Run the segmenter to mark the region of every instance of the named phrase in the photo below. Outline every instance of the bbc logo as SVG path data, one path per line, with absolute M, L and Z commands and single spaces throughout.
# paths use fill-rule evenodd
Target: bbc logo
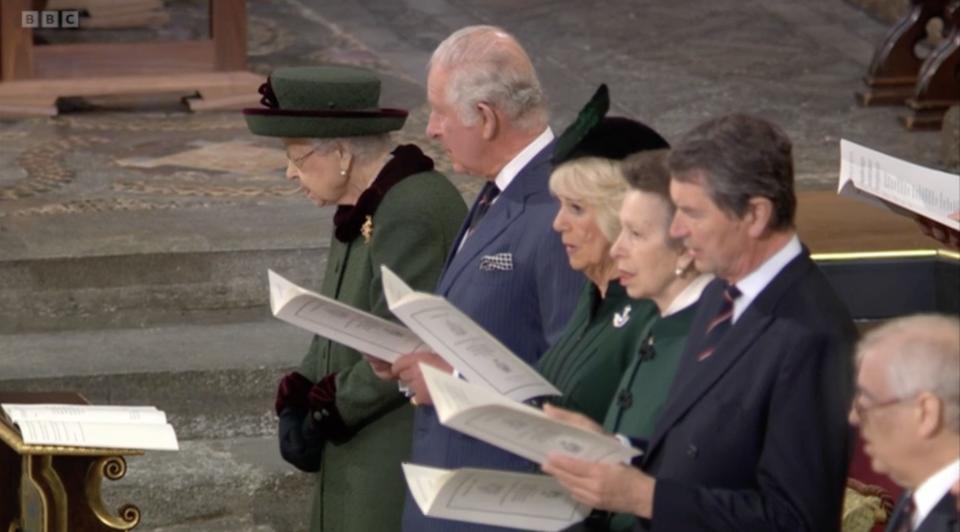
M 23 28 L 79 28 L 79 10 L 70 10 L 46 11 L 21 11 L 21 24 Z

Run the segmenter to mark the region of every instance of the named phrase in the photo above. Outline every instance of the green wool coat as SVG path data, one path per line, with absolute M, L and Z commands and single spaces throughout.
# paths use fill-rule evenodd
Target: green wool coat
M 639 356 L 633 356 L 617 388 L 617 395 L 626 399 L 612 402 L 603 424 L 605 430 L 639 439 L 648 440 L 652 436 L 657 418 L 664 404 L 677 371 L 686 341 L 698 304 L 693 304 L 686 308 L 663 318 L 658 313 L 643 333 L 643 342 L 648 358 L 643 359 Z M 609 524 L 609 530 L 618 532 L 632 530 L 636 519 L 633 515 L 615 513 Z
M 320 337 L 315 337 L 299 371 L 314 382 L 336 371 L 336 407 L 349 430 L 345 440 L 325 443 L 322 468 L 317 473 L 311 516 L 311 532 L 384 532 L 399 530 L 405 492 L 401 463 L 408 458 L 411 439 L 412 409 L 394 382 L 380 381 L 356 351 Z M 433 292 L 448 251 L 466 214 L 466 205 L 458 192 L 443 175 L 430 171 L 407 176 L 389 189 L 372 215 L 372 233 L 368 243 L 361 234 L 348 243 L 332 238 L 326 270 L 320 293 L 382 317 L 393 319 L 382 292 L 380 265 L 384 263 L 416 290 Z
M 537 366 L 541 374 L 562 392 L 562 397 L 549 399 L 552 404 L 582 413 L 598 422 L 602 422 L 622 376 L 635 352 L 644 331 L 658 313 L 652 301 L 631 299 L 617 280 L 608 283 L 606 297 L 602 298 L 594 283 L 586 283 L 573 315 L 558 339 L 540 359 Z

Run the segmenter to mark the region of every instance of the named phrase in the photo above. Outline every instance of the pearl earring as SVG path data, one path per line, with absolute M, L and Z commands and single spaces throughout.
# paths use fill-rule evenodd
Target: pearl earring
M 345 169 L 341 169 L 340 171 L 340 175 L 342 176 L 346 176 L 347 175 L 347 171 Z

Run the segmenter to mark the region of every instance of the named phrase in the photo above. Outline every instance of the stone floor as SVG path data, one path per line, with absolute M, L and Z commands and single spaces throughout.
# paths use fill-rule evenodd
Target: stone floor
M 528 0 L 519 5 L 511 0 L 357 1 L 282 0 L 250 3 L 250 66 L 262 74 L 277 66 L 343 62 L 374 67 L 385 76 L 383 103 L 408 107 L 413 111 L 400 139 L 424 144 L 423 69 L 431 48 L 451 30 L 469 23 L 498 23 L 517 34 L 535 59 L 554 110 L 553 126 L 562 129 L 601 81 L 611 85 L 614 113 L 641 118 L 673 140 L 705 118 L 732 111 L 753 112 L 780 123 L 794 139 L 798 180 L 805 188 L 828 188 L 836 182 L 839 138 L 848 138 L 928 166 L 941 166 L 938 133 L 905 131 L 896 123 L 897 108 L 858 108 L 852 99 L 873 49 L 885 30 L 882 24 L 841 0 L 790 1 L 699 0 L 677 3 L 625 0 L 584 1 Z M 181 112 L 173 102 L 139 102 L 141 109 L 88 108 L 56 117 L 0 122 L 0 259 L 69 257 L 151 251 L 196 251 L 314 246 L 326 237 L 314 224 L 325 217 L 279 178 L 283 161 L 277 141 L 250 136 L 237 112 L 194 114 Z M 187 37 L 202 30 L 202 11 L 196 2 L 171 2 L 186 29 L 157 30 L 164 37 Z M 110 31 L 97 39 L 131 39 L 144 30 Z M 467 194 L 476 189 L 472 180 L 457 181 Z M 433 146 L 429 151 L 447 168 L 442 153 Z

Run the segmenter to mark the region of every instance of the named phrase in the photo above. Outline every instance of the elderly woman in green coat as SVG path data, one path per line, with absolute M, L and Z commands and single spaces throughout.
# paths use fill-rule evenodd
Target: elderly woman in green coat
M 283 138 L 288 159 L 287 178 L 298 182 L 304 194 L 319 206 L 336 205 L 335 227 L 320 293 L 359 309 L 390 319 L 381 283 L 380 266 L 385 264 L 418 290 L 432 291 L 467 209 L 461 196 L 445 177 L 434 170 L 434 162 L 413 145 L 395 146 L 388 132 L 402 128 L 407 112 L 378 107 L 380 80 L 369 70 L 340 66 L 277 69 L 261 88 L 263 108 L 243 110 L 249 128 L 255 134 Z M 286 375 L 280 382 L 275 407 L 280 420 L 281 455 L 299 468 L 317 474 L 311 517 L 311 531 L 361 532 L 399 530 L 405 487 L 400 464 L 409 455 L 413 411 L 395 384 L 379 380 L 358 352 L 315 335 L 298 371 Z

